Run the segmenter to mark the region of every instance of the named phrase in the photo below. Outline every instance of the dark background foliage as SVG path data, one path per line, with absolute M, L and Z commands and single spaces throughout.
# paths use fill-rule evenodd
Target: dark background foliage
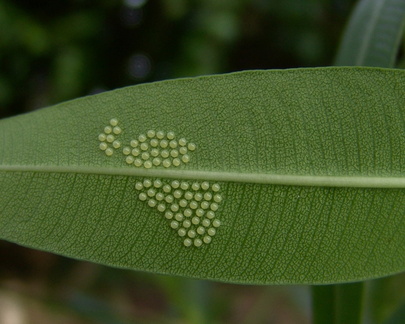
M 346 20 L 354 0 L 312 0 L 308 1 L 292 0 L 275 1 L 261 0 L 96 0 L 73 0 L 65 1 L 43 0 L 0 0 L 0 113 L 2 117 L 9 116 L 81 96 L 139 83 L 175 78 L 253 69 L 268 69 L 331 65 Z

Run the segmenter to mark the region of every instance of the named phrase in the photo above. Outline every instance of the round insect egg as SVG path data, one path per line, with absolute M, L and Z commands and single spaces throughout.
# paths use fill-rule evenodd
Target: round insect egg
M 113 154 L 113 150 L 111 148 L 107 148 L 105 151 L 105 154 L 108 156 L 112 156 Z
M 155 133 L 156 134 L 154 130 L 149 130 L 148 132 L 147 130 L 147 135 L 150 139 L 151 138 L 155 137 Z
M 113 133 L 117 135 L 121 133 L 122 131 L 122 130 L 119 126 L 115 126 L 113 129 Z
M 207 232 L 209 234 L 207 235 L 213 236 L 217 233 L 216 232 L 215 228 L 209 228 Z
M 175 215 L 175 219 L 180 222 L 184 220 L 184 215 L 180 213 L 176 213 Z
M 163 186 L 163 190 L 166 194 L 167 193 L 171 192 L 171 186 L 166 184 L 166 185 Z
M 217 203 L 213 203 L 210 205 L 210 209 L 214 211 L 217 211 L 218 209 L 218 204 Z
M 173 220 L 170 224 L 171 228 L 176 229 L 179 227 L 179 223 L 177 221 Z
M 188 191 L 184 194 L 185 199 L 190 200 L 192 199 L 194 195 L 193 194 L 192 192 Z
M 175 189 L 179 188 L 180 184 L 181 183 L 177 180 L 173 180 L 171 183 L 171 187 Z
M 176 190 L 173 192 L 173 196 L 178 199 L 182 197 L 182 191 L 180 190 Z
M 179 202 L 180 207 L 184 207 L 183 208 L 187 206 L 188 203 L 187 200 L 183 199 L 182 198 Z
M 161 148 L 167 148 L 168 146 L 168 141 L 166 140 L 161 140 L 159 144 Z
M 145 179 L 143 182 L 144 187 L 147 188 L 151 187 L 152 185 L 152 181 L 149 179 Z
M 174 158 L 179 156 L 179 151 L 175 150 L 171 150 L 170 153 L 171 157 L 175 157 Z
M 124 147 L 122 152 L 123 152 L 124 155 L 129 155 L 131 153 L 131 149 L 128 147 Z
M 180 159 L 176 158 L 174 158 L 172 162 L 173 165 L 177 167 L 178 165 L 179 167 L 181 163 Z
M 197 201 L 201 201 L 203 199 L 203 195 L 201 193 L 197 193 L 194 195 L 194 199 Z
M 212 194 L 208 192 L 207 191 L 204 195 L 204 199 L 207 201 L 211 200 L 212 198 Z
M 167 168 L 171 166 L 171 161 L 168 159 L 164 159 L 162 163 L 163 166 Z
M 187 148 L 186 147 L 182 147 L 180 148 L 179 149 L 179 153 L 183 155 L 187 153 Z
M 152 149 L 150 152 L 151 156 L 155 157 L 159 156 L 159 152 L 160 153 L 158 149 Z
M 205 228 L 201 226 L 199 226 L 196 231 L 198 234 L 203 235 L 205 232 Z
M 112 134 L 108 135 L 107 136 L 106 138 L 107 142 L 112 143 L 115 139 L 114 135 L 110 135 Z
M 170 154 L 168 150 L 162 150 L 160 153 L 160 155 L 164 158 L 168 158 Z
M 148 190 L 147 193 L 148 196 L 151 197 L 155 196 L 156 192 L 155 190 L 151 188 L 151 189 Z
M 172 219 L 173 217 L 173 213 L 170 211 L 166 211 L 164 216 L 165 216 L 166 219 Z
M 135 189 L 138 190 L 142 190 L 143 189 L 143 185 L 142 182 L 137 182 L 135 185 Z
M 204 190 L 208 190 L 210 186 L 210 185 L 208 181 L 205 181 L 201 183 L 201 188 Z
M 206 209 L 208 209 L 210 205 L 210 203 L 206 201 L 202 201 L 204 202 L 201 202 L 201 208 Z
M 156 137 L 159 139 L 163 139 L 165 137 L 165 133 L 163 131 L 159 131 L 156 133 Z
M 188 228 L 192 225 L 191 224 L 190 220 L 187 219 L 183 221 L 182 225 L 184 228 Z
M 99 148 L 104 151 L 108 148 L 108 146 L 105 142 L 101 142 L 103 143 L 100 143 Z
M 192 214 L 192 213 L 191 209 L 187 209 L 189 208 L 185 209 L 183 213 L 186 217 L 190 217 Z
M 155 188 L 159 188 L 162 187 L 163 183 L 162 182 L 160 179 L 157 179 L 153 181 L 153 185 Z
M 197 182 L 196 182 L 192 184 L 192 189 L 196 191 L 200 189 L 200 184 Z
M 121 142 L 117 140 L 115 140 L 112 144 L 113 147 L 117 149 L 121 147 Z
M 210 211 L 207 212 L 206 217 L 209 219 L 213 219 L 215 217 L 215 213 L 214 212 L 210 210 Z
M 133 148 L 135 149 L 132 149 L 131 154 L 136 157 L 137 156 L 139 156 L 140 152 L 141 151 L 137 148 Z
M 170 202 L 171 204 L 174 200 L 173 196 L 169 195 L 165 197 L 165 201 L 170 204 Z
M 151 161 L 145 161 L 143 165 L 144 165 L 144 167 L 148 169 L 152 167 L 153 165 Z
M 134 148 L 138 146 L 139 144 L 140 143 L 136 140 L 131 140 L 130 142 L 130 146 Z
M 140 146 L 141 150 L 145 151 L 148 150 L 149 147 L 147 143 L 144 142 L 143 144 L 142 142 Z
M 193 143 L 189 143 L 187 147 L 189 149 L 187 150 L 194 151 L 196 149 L 196 145 Z
M 145 193 L 140 193 L 139 196 L 138 196 L 141 201 L 146 201 L 148 197 L 147 196 Z
M 104 133 L 109 134 L 112 132 L 112 127 L 110 126 L 106 126 L 104 129 Z
M 105 141 L 106 140 L 106 136 L 103 132 L 101 135 L 100 133 L 98 137 L 99 141 Z
M 186 229 L 184 228 L 180 228 L 178 231 L 178 235 L 182 237 L 184 237 L 187 233 Z
M 141 155 L 142 159 L 144 160 L 148 160 L 150 158 L 150 154 L 147 152 L 143 152 Z
M 138 136 L 138 141 L 141 142 L 141 143 L 146 141 L 147 137 L 143 134 L 142 134 Z
M 198 209 L 196 210 L 196 214 L 198 217 L 202 217 L 204 214 L 205 213 L 203 209 Z
M 167 133 L 167 137 L 169 140 L 174 139 L 175 135 L 173 131 L 172 133 L 171 131 Z
M 193 209 L 197 209 L 198 207 L 198 203 L 195 201 L 191 201 L 189 205 L 189 207 Z
M 203 244 L 202 243 L 201 239 L 197 239 L 199 238 L 195 239 L 194 240 L 194 246 L 199 247 Z
M 113 126 L 117 126 L 118 124 L 118 120 L 115 118 L 114 118 L 110 120 L 110 125 Z
M 157 139 L 153 139 L 150 141 L 150 145 L 153 147 L 158 147 L 159 145 L 159 141 Z
M 175 204 L 172 204 L 170 207 L 170 208 L 173 212 L 177 212 L 179 209 L 179 205 Z
M 191 221 L 194 225 L 198 225 L 200 222 L 200 218 L 195 216 L 196 217 L 193 217 Z
M 159 204 L 157 208 L 160 212 L 164 212 L 166 210 L 166 206 L 163 204 Z
M 187 238 L 186 238 L 183 243 L 186 247 L 190 247 L 193 243 L 193 241 L 191 239 Z
M 206 227 L 210 226 L 211 222 L 209 219 L 205 219 L 202 221 L 202 225 Z
M 220 189 L 220 185 L 216 183 L 217 184 L 213 184 L 212 186 L 212 190 L 215 192 L 218 192 Z
M 187 233 L 187 234 L 190 238 L 194 238 L 196 236 L 196 232 L 193 230 L 189 230 Z
M 189 188 L 189 184 L 187 182 L 183 181 L 182 181 L 180 185 L 180 188 L 184 190 L 187 190 Z
M 164 198 L 164 194 L 162 193 L 157 193 L 155 198 L 159 201 L 162 201 Z
M 218 194 L 214 195 L 214 201 L 218 203 L 220 203 L 222 200 L 222 196 Z
M 213 220 L 212 224 L 214 227 L 218 227 L 222 224 L 221 223 L 218 219 L 214 219 L 216 220 Z
M 173 149 L 177 148 L 178 144 L 176 140 L 172 140 L 169 142 L 169 146 Z M 176 151 L 177 153 L 177 150 Z
M 159 166 L 162 162 L 160 158 L 155 158 L 153 159 L 153 163 L 155 166 Z
M 180 138 L 178 142 L 180 146 L 185 146 L 187 144 L 187 140 L 184 138 Z
M 203 241 L 203 242 L 207 244 L 211 243 L 212 239 L 211 237 L 207 235 L 208 236 L 204 236 Z
M 181 159 L 184 163 L 188 163 L 190 160 L 190 159 L 189 155 L 186 154 L 182 156 Z
M 125 161 L 126 161 L 127 164 L 132 164 L 134 162 L 134 158 L 131 156 L 127 156 Z
M 133 162 L 136 167 L 139 167 L 143 165 L 143 161 L 140 159 L 138 158 L 133 161 L 135 162 Z

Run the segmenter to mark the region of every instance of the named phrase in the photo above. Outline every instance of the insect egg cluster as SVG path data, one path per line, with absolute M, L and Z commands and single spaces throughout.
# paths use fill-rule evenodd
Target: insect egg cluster
M 177 139 L 174 132 L 169 132 L 149 130 L 144 134 L 139 135 L 136 139 L 132 139 L 129 144 L 124 146 L 118 138 L 122 131 L 116 118 L 112 118 L 108 125 L 104 127 L 103 132 L 98 135 L 99 147 L 107 156 L 112 156 L 115 151 L 119 149 L 123 155 L 127 164 L 148 169 L 155 167 L 162 167 L 166 168 L 173 167 L 177 167 L 190 161 L 190 153 L 196 150 L 196 145 L 188 141 L 184 138 Z
M 99 148 L 108 156 L 112 156 L 114 152 L 114 149 L 117 149 L 121 147 L 121 143 L 117 138 L 119 134 L 121 134 L 122 130 L 118 125 L 118 120 L 114 118 L 110 120 L 109 125 L 105 126 L 103 132 L 98 135 L 98 140 L 100 141 Z
M 167 220 L 171 228 L 182 238 L 184 246 L 188 247 L 193 246 L 198 247 L 211 242 L 221 224 L 216 215 L 223 198 L 220 192 L 220 184 L 206 181 L 190 181 L 151 179 L 136 182 L 135 189 L 139 192 L 138 198 L 162 214 Z M 112 156 L 116 151 L 125 159 L 125 163 L 132 166 L 148 169 L 155 167 L 160 168 L 178 167 L 189 162 L 191 153 L 196 150 L 196 145 L 183 138 L 177 139 L 174 132 L 169 132 L 150 130 L 127 142 L 123 145 L 120 138 L 123 132 L 117 119 L 113 118 L 98 136 L 100 150 L 104 152 L 106 156 Z
M 194 246 L 199 247 L 204 244 L 209 244 L 212 240 L 221 224 L 221 223 L 216 217 L 216 213 L 223 199 L 220 193 L 220 185 L 216 183 L 211 184 L 207 181 L 200 182 L 178 181 L 179 180 L 168 181 L 146 179 L 135 183 L 135 189 L 139 192 L 138 199 L 147 203 L 149 207 L 157 209 L 168 221 L 170 226 L 183 240 L 183 244 L 187 247 Z
M 145 134 L 138 135 L 138 138 L 130 141 L 130 146 L 125 146 L 121 152 L 126 156 L 125 163 L 139 167 L 149 168 L 162 166 L 166 168 L 173 166 L 177 167 L 190 161 L 190 157 L 189 153 L 196 149 L 196 144 L 189 142 L 184 138 L 177 140 L 173 132 L 167 132 L 150 130 Z

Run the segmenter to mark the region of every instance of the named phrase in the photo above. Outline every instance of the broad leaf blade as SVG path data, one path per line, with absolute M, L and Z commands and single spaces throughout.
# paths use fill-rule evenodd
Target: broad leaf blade
M 405 267 L 405 127 L 404 71 L 366 68 L 320 68 L 277 71 L 256 71 L 155 83 L 126 88 L 76 100 L 0 122 L 0 189 L 0 235 L 3 239 L 77 258 L 125 268 L 233 282 L 258 283 L 321 283 L 344 282 L 377 277 L 403 271 Z M 136 186 L 145 179 L 160 180 L 164 184 L 176 180 L 189 183 L 209 181 L 210 185 L 219 183 L 222 200 L 215 214 L 221 222 L 211 243 L 187 247 L 160 210 L 139 198 L 139 194 L 149 192 Z M 121 148 L 149 130 L 171 132 L 198 145 L 190 155 L 190 161 L 179 166 L 145 168 L 127 164 Z M 100 150 L 98 136 L 112 118 L 118 118 L 122 131 L 120 138 L 123 145 L 110 157 Z
M 344 66 L 364 66 L 387 67 L 394 67 L 395 62 L 405 24 L 405 2 L 402 0 L 360 0 L 355 8 L 346 28 L 336 59 L 335 65 Z

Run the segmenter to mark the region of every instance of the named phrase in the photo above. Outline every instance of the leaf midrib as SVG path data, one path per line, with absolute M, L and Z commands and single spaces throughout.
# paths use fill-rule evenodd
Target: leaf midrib
M 23 165 L 1 165 L 0 171 L 17 172 L 65 173 L 71 173 L 127 176 L 162 178 L 220 181 L 223 182 L 233 182 L 263 184 L 305 186 L 340 187 L 371 188 L 405 188 L 405 177 L 386 177 L 364 176 L 333 176 L 311 175 L 291 175 L 268 173 L 221 172 L 213 171 L 168 170 L 164 169 L 150 169 L 99 167 L 77 166 L 45 166 Z

